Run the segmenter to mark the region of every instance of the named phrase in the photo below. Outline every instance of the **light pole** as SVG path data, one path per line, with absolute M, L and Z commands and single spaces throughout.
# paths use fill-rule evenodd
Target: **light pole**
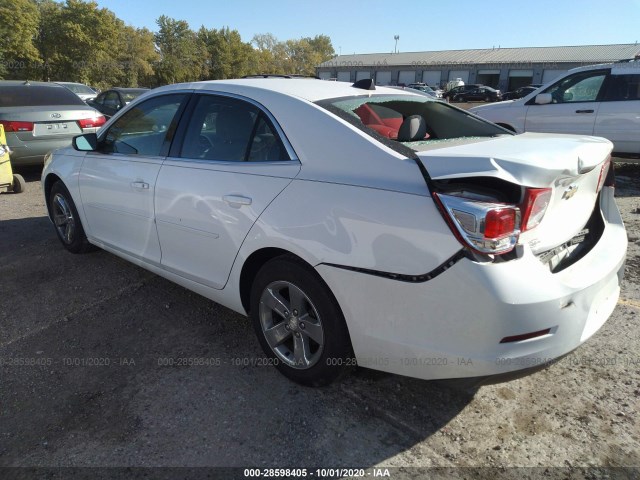
M 395 53 L 398 53 L 397 48 L 397 43 L 400 37 L 398 36 L 400 35 L 394 35 L 395 45 Z

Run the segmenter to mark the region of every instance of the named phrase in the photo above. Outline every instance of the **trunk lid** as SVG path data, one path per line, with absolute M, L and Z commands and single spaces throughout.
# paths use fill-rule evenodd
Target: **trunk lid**
M 612 143 L 602 138 L 572 135 L 526 133 L 487 139 L 462 139 L 458 142 L 444 142 L 439 146 L 437 142 L 416 153 L 433 180 L 479 177 L 495 177 L 525 187 L 553 189 L 551 199 L 541 224 L 533 229 L 521 234 L 519 243 L 528 243 L 534 253 L 546 251 L 572 239 L 583 230 L 593 212 L 597 197 L 597 189 L 603 164 L 608 158 L 612 149 Z
M 78 105 L 67 106 L 61 105 L 54 105 L 52 106 L 31 106 L 2 108 L 0 115 L 0 120 L 4 120 L 33 123 L 33 130 L 26 132 L 16 132 L 19 138 L 26 140 L 29 138 L 64 137 L 70 137 L 84 133 L 78 124 L 78 120 L 89 118 L 103 115 L 91 107 L 85 107 Z

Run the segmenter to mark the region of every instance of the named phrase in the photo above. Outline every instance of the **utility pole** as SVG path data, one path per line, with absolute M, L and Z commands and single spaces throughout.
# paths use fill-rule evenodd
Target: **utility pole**
M 398 53 L 397 46 L 398 41 L 400 37 L 398 36 L 400 35 L 394 35 L 395 45 L 394 53 Z

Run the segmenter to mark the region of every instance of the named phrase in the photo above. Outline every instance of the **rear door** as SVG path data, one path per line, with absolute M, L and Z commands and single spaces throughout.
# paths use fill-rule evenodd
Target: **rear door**
M 602 88 L 609 69 L 578 72 L 562 79 L 540 93 L 550 93 L 553 99 L 552 103 L 543 105 L 535 104 L 533 98 L 529 103 L 525 121 L 525 131 L 536 132 L 561 133 L 592 135 L 603 89 Z
M 183 277 L 220 290 L 226 283 L 237 253 L 248 232 L 263 211 L 300 171 L 300 165 L 291 148 L 283 142 L 284 138 L 273 118 L 259 106 L 245 99 L 211 94 L 200 94 L 194 96 L 181 124 L 170 155 L 162 165 L 156 185 L 156 211 L 157 227 L 162 253 L 162 267 Z
M 172 93 L 151 98 L 130 109 L 119 118 L 100 137 L 100 146 L 98 151 L 87 153 L 80 172 L 79 187 L 90 236 L 108 246 L 137 258 L 159 265 L 161 255 L 155 223 L 154 195 L 156 179 L 174 133 L 178 115 L 189 94 L 185 93 Z
M 594 130 L 594 135 L 605 137 L 614 143 L 614 153 L 640 154 L 640 67 L 626 68 L 624 63 L 620 67 L 612 68 L 612 73 L 607 82 L 603 99 L 599 109 Z

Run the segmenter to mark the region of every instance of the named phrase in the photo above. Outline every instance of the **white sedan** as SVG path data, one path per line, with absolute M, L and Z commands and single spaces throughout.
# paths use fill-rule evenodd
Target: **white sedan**
M 603 325 L 617 303 L 627 247 L 625 230 L 615 203 L 609 141 L 597 137 L 539 134 L 516 135 L 453 106 L 411 92 L 377 87 L 367 80 L 351 84 L 307 79 L 263 78 L 181 84 L 155 89 L 137 99 L 112 118 L 98 133 L 75 137 L 72 147 L 56 151 L 48 158 L 41 178 L 49 215 L 64 247 L 75 254 L 97 246 L 250 317 L 264 352 L 287 378 L 308 385 L 324 385 L 354 365 L 427 379 L 493 376 L 542 365 L 577 348 Z

